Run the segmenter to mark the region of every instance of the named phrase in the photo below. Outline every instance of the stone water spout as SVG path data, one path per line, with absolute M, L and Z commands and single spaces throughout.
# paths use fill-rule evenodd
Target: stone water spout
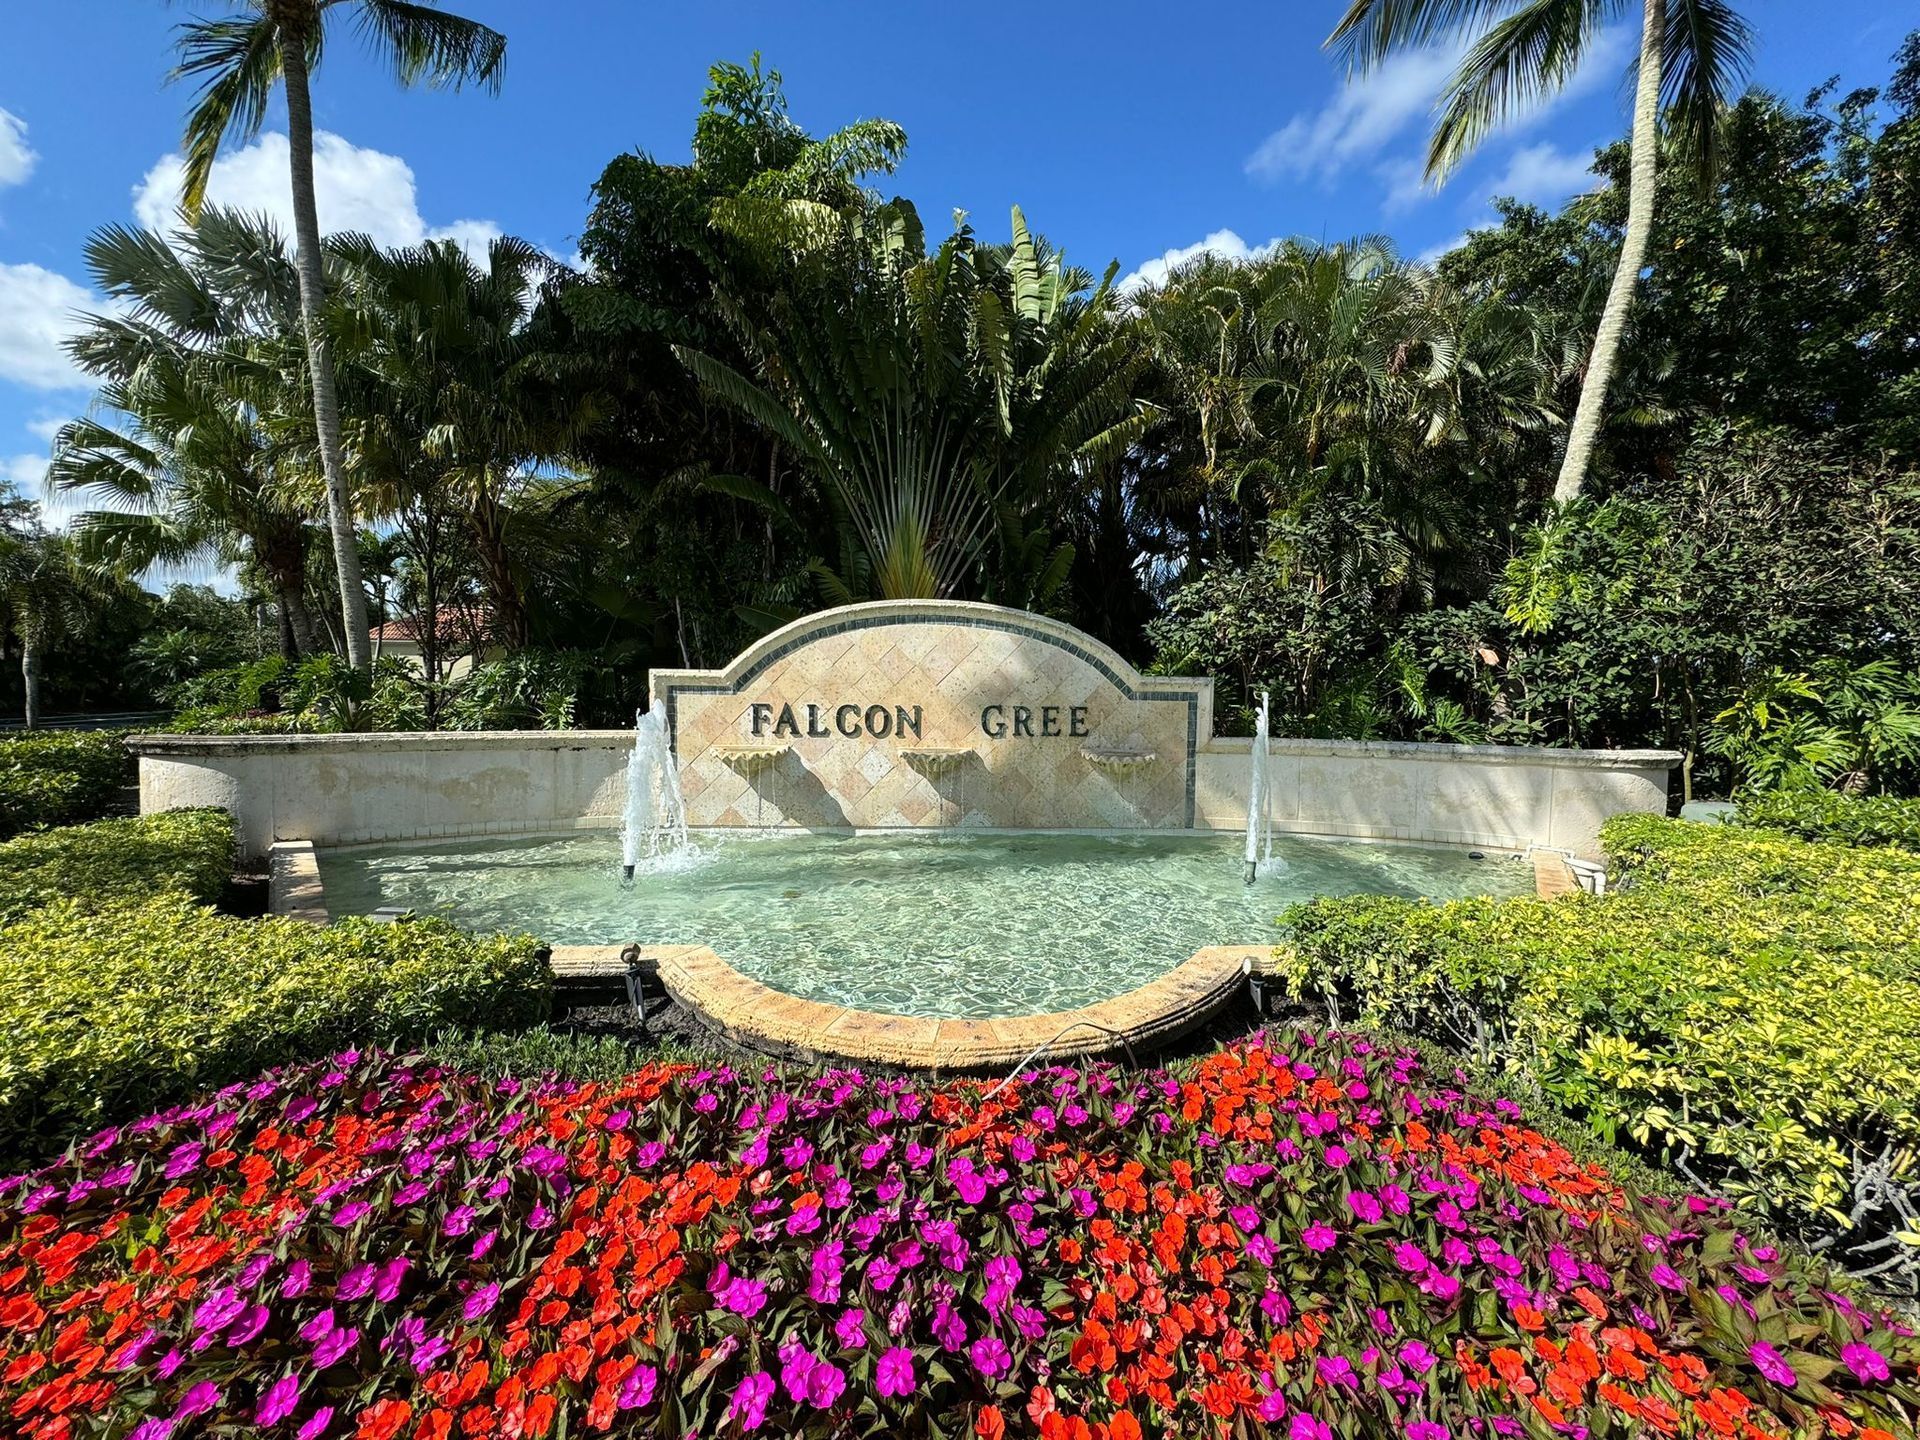
M 624 879 L 631 881 L 640 860 L 686 847 L 688 837 L 684 805 L 664 705 L 637 713 L 635 743 L 628 763 L 628 781 L 622 833 Z

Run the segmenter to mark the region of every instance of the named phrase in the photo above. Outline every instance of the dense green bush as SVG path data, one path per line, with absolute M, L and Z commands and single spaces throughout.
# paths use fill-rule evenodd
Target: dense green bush
M 1885 797 L 1853 797 L 1815 788 L 1772 792 L 1747 796 L 1740 804 L 1739 820 L 1747 826 L 1784 832 L 1804 839 L 1829 841 L 1858 846 L 1893 846 L 1920 852 L 1920 800 Z
M 141 902 L 53 903 L 0 927 L 0 1154 L 29 1150 L 36 1141 L 144 1110 L 276 1065 L 359 1043 L 408 1044 L 448 1027 L 525 1025 L 545 1018 L 550 1000 L 547 962 L 530 937 L 472 937 L 437 919 L 385 924 L 356 918 L 323 928 L 288 919 L 243 920 L 225 917 L 175 893 Z
M 0 844 L 0 920 L 11 919 L 36 906 L 67 898 L 82 901 L 142 898 L 169 891 L 180 891 L 205 904 L 216 900 L 231 875 L 235 848 L 234 820 L 227 812 L 216 809 L 194 809 L 99 821 L 27 834 Z
M 37 826 L 68 824 L 96 818 L 110 811 L 124 787 L 134 783 L 136 765 L 119 732 L 54 731 L 26 733 L 0 738 L 0 839 Z
M 1608 1139 L 1630 1144 L 1800 1230 L 1837 1235 L 1839 1251 L 1861 1269 L 1889 1262 L 1920 1277 L 1920 1236 L 1898 1210 L 1920 1198 L 1920 857 L 1900 850 L 1817 844 L 1751 829 L 1631 816 L 1610 821 L 1603 836 L 1620 884 L 1613 894 L 1552 902 L 1471 900 L 1438 905 L 1379 898 L 1326 899 L 1295 907 L 1274 966 L 1297 994 L 1330 1002 L 1344 1021 L 1394 1025 L 1448 1040 L 1539 1090 Z

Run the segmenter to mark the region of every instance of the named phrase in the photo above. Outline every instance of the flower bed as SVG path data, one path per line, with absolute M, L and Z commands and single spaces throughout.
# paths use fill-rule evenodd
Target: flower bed
M 282 1072 L 87 1141 L 61 1164 L 0 1189 L 0 1401 L 15 1432 L 34 1439 L 105 1433 L 154 1440 L 233 1430 L 313 1437 L 820 1434 L 1138 1440 L 1145 1435 L 1244 1434 L 1262 1424 L 1292 1440 L 1364 1435 L 1838 1435 L 1880 1440 L 1913 1433 L 1920 1340 L 1827 1288 L 1814 1266 L 1750 1239 L 1712 1203 L 1639 1198 L 1520 1123 L 1517 1106 L 1479 1101 L 1364 1039 L 1291 1035 L 1143 1077 L 1057 1069 L 991 1096 L 986 1086 L 652 1066 L 613 1084 L 536 1086 L 482 1081 L 371 1056 Z

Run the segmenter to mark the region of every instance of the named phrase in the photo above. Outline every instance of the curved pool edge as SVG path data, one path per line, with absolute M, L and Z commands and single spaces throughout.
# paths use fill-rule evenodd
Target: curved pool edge
M 1217 1015 L 1237 994 L 1249 960 L 1265 958 L 1272 945 L 1206 947 L 1149 982 L 1116 996 L 1073 1010 L 987 1019 L 951 1019 L 899 1015 L 816 1001 L 788 994 L 744 975 L 709 947 L 644 947 L 666 992 L 709 1030 L 737 1045 L 777 1057 L 806 1061 L 835 1060 L 916 1069 L 982 1072 L 1009 1068 L 1044 1046 L 1049 1058 L 1086 1058 L 1125 1050 L 1148 1051 L 1166 1045 Z

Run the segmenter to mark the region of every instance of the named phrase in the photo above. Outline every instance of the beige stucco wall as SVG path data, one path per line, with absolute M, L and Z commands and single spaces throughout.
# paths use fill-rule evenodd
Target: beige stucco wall
M 1068 626 L 1024 612 L 951 602 L 898 602 L 827 611 L 766 637 L 721 672 L 661 671 L 650 676 L 653 702 L 669 707 L 691 822 L 697 826 L 912 827 L 1239 829 L 1246 823 L 1249 741 L 1213 738 L 1211 681 L 1141 676 L 1112 651 Z M 538 833 L 618 824 L 633 736 L 622 730 L 252 737 L 138 736 L 142 811 L 212 804 L 235 812 L 247 852 L 262 855 L 277 840 L 308 840 L 324 845 Z M 1537 843 L 1593 855 L 1601 821 L 1622 811 L 1663 811 L 1673 753 L 1281 740 L 1273 742 L 1275 828 L 1285 832 L 1520 848 Z M 991 736 L 982 727 L 982 710 L 996 705 L 1011 732 L 1013 706 L 1028 706 L 1035 734 Z M 919 709 L 920 733 L 903 739 L 896 731 L 899 708 Z M 839 706 L 859 705 L 856 736 L 839 734 Z M 1130 769 L 1103 765 L 1099 751 L 1137 752 Z M 774 734 L 782 707 L 792 707 L 794 734 Z M 1043 707 L 1055 705 L 1057 735 L 1044 734 Z M 1086 735 L 1068 733 L 1076 713 Z M 867 727 L 867 707 L 885 708 Z
M 1679 756 L 1665 751 L 1597 751 L 1520 747 L 1278 739 L 1271 743 L 1272 814 L 1277 832 L 1523 849 L 1535 843 L 1596 857 L 1600 824 L 1617 813 L 1665 811 L 1668 776 Z M 1203 828 L 1236 829 L 1246 824 L 1251 742 L 1225 738 L 1212 740 L 1199 755 L 1196 823 Z
M 244 850 L 263 855 L 275 840 L 308 840 L 323 845 L 505 833 L 529 833 L 616 824 L 624 803 L 626 763 L 633 744 L 630 731 L 571 731 L 238 737 L 136 736 L 129 743 L 138 751 L 142 813 L 186 806 L 217 805 L 235 813 Z

